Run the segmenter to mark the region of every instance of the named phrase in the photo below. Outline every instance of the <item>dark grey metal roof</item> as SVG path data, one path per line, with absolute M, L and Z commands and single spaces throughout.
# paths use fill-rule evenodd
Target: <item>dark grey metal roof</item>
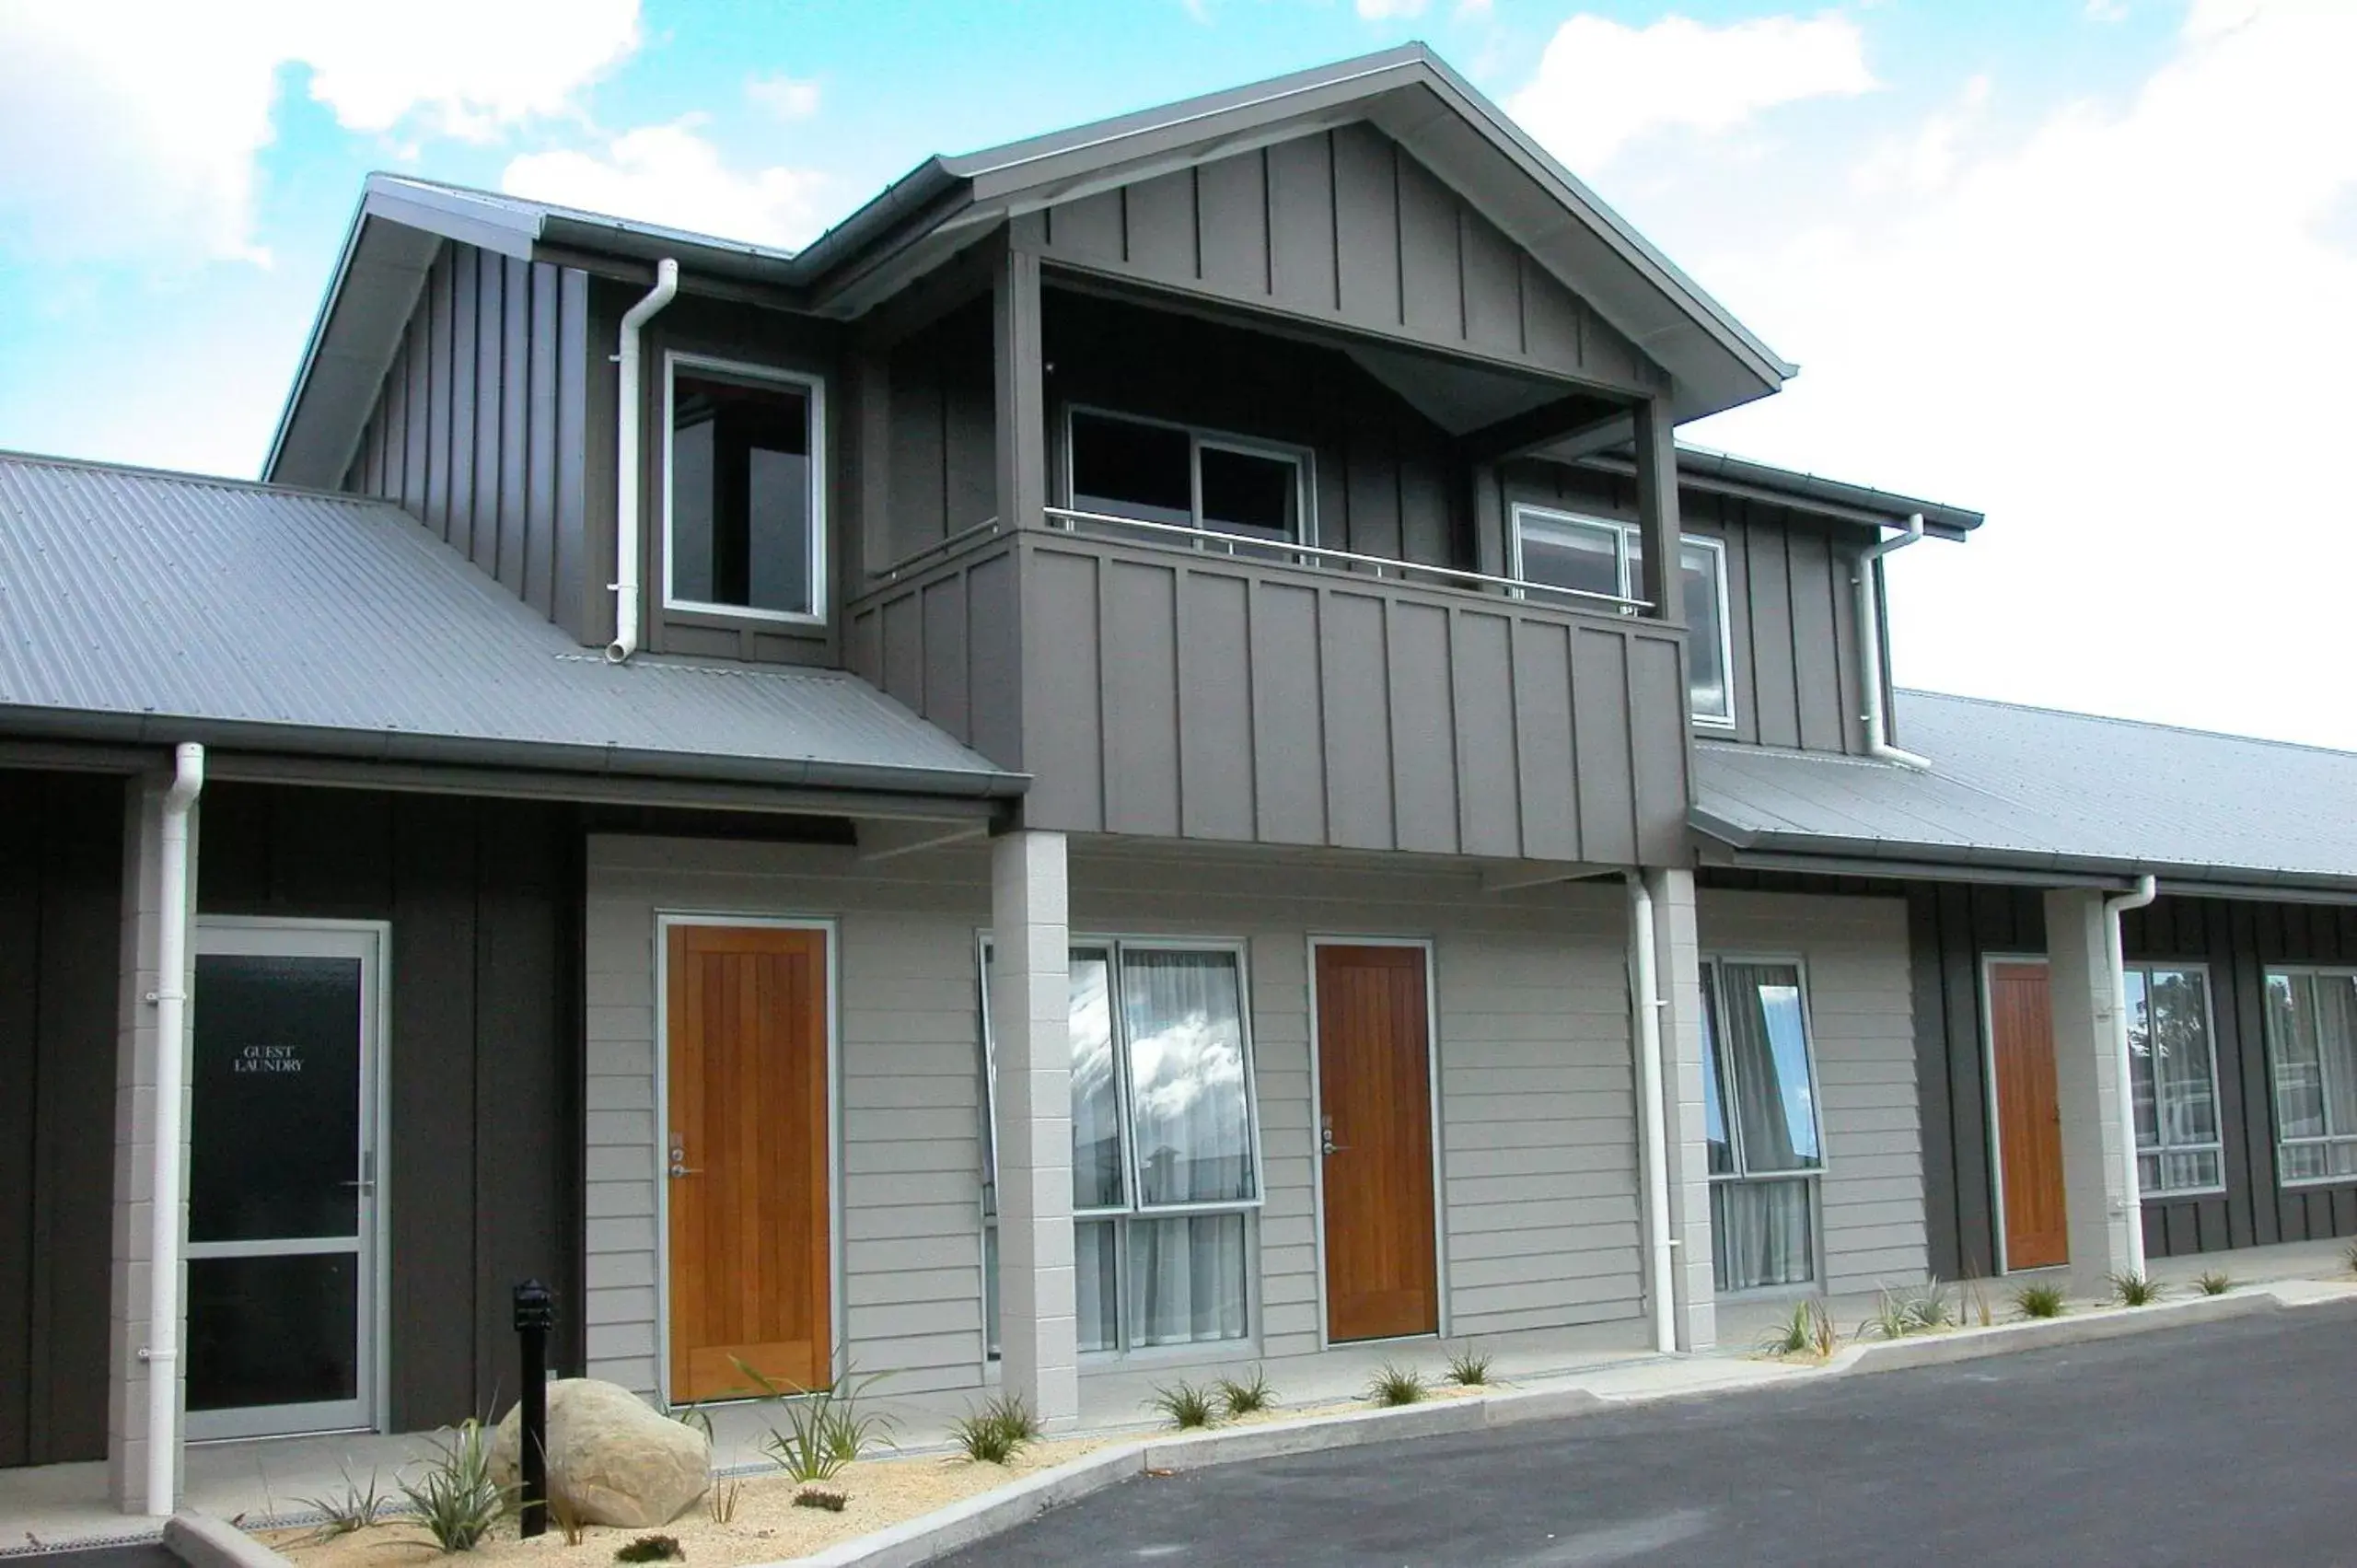
M 0 453 L 0 733 L 102 741 L 207 743 L 326 756 L 975 796 L 1017 795 L 1028 780 L 1001 769 L 846 672 L 706 666 L 644 656 L 621 668 L 580 646 L 386 503 L 210 479 Z
M 1897 713 L 1902 743 L 1933 761 L 1930 773 L 1857 760 L 1713 742 L 1698 742 L 1693 823 L 1702 834 L 1735 852 L 1800 854 L 1866 861 L 2119 875 L 2148 872 L 2181 882 L 2357 890 L 2357 753 L 1912 691 L 1898 692 Z

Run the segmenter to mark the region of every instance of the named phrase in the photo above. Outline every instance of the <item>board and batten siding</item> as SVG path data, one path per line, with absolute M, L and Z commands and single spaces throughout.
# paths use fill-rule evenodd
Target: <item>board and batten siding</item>
M 1641 393 L 1666 386 L 1666 377 L 1633 344 L 1399 145 L 1362 122 L 1318 132 L 1053 205 L 1044 215 L 1044 255 L 1057 261 L 1459 353 L 1474 354 L 1604 387 Z
M 1422 936 L 1434 941 L 1442 1165 L 1438 1204 L 1451 1330 L 1460 1335 L 1592 1324 L 1634 1342 L 1641 1327 L 1633 1086 L 1622 902 L 1617 891 L 1574 887 L 1485 896 L 1474 877 L 1288 867 L 1281 880 L 1248 863 L 1095 853 L 1076 844 L 1072 858 L 1072 929 L 1085 935 L 1193 935 L 1246 944 L 1265 1199 L 1258 1216 L 1253 1344 L 1205 1348 L 1204 1361 L 1309 1356 L 1319 1344 L 1307 937 L 1312 934 Z M 871 865 L 847 849 L 595 836 L 587 850 L 587 1336 L 589 1373 L 651 1394 L 658 1386 L 656 915 L 664 912 L 832 919 L 838 926 L 841 1325 L 847 1353 L 864 1369 L 890 1369 L 896 1396 L 970 1388 L 984 1381 L 981 1279 L 978 935 L 990 920 L 987 857 L 953 849 Z M 1119 1376 L 1125 1363 L 1103 1362 L 1089 1376 Z
M 1922 1279 L 1928 1265 L 1922 1137 L 1919 1115 L 1907 908 L 1900 900 L 1835 897 L 1704 889 L 1699 895 L 1698 925 L 1703 955 L 1798 958 L 1804 970 L 1825 1155 L 1818 1215 L 1826 1291 L 1834 1294 L 1857 1293 Z

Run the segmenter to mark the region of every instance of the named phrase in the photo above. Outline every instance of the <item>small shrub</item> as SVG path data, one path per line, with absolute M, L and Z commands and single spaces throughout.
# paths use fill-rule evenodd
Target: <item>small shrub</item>
M 1759 1347 L 1765 1353 L 1780 1356 L 1808 1354 L 1829 1356 L 1839 1337 L 1823 1301 L 1810 1298 L 1794 1304 L 1789 1316 L 1763 1335 Z
M 1957 1327 L 1960 1321 L 1953 1300 L 1936 1275 L 1927 1276 L 1923 1284 L 1907 1296 L 1907 1305 L 1919 1330 Z
M 323 1518 L 311 1539 L 323 1541 L 377 1525 L 392 1508 L 392 1498 L 383 1491 L 377 1473 L 374 1469 L 365 1489 L 354 1481 L 348 1469 L 341 1468 L 344 1485 L 341 1493 L 320 1496 L 296 1498 L 298 1504 L 319 1514 Z
M 1451 1382 L 1462 1387 L 1481 1387 L 1489 1384 L 1493 1362 L 1492 1355 L 1467 1344 L 1451 1353 L 1448 1357 L 1446 1375 Z
M 847 1493 L 839 1489 L 809 1485 L 798 1489 L 793 1499 L 794 1506 L 818 1509 L 836 1513 L 843 1512 L 848 1501 Z
M 614 1554 L 616 1562 L 633 1563 L 684 1560 L 684 1552 L 676 1538 L 668 1535 L 650 1534 L 636 1538 L 617 1549 Z
M 2067 1310 L 2067 1302 L 2064 1291 L 2060 1285 L 2052 1283 L 2031 1283 L 2023 1286 L 2014 1293 L 2013 1299 L 2017 1311 L 2025 1318 L 2054 1318 L 2064 1315 Z
M 514 1489 L 499 1486 L 491 1475 L 490 1453 L 482 1422 L 470 1417 L 445 1438 L 435 1439 L 435 1456 L 424 1462 L 420 1480 L 401 1481 L 401 1489 L 430 1536 L 446 1555 L 474 1549 L 503 1515 Z
M 1231 1419 L 1272 1409 L 1277 1400 L 1263 1368 L 1256 1365 L 1243 1379 L 1223 1376 L 1215 1381 L 1214 1388 L 1223 1413 Z
M 1937 1276 L 1928 1276 L 1922 1285 L 1902 1289 L 1886 1288 L 1880 1292 L 1878 1308 L 1861 1325 L 1858 1337 L 1894 1340 L 1916 1333 L 1957 1326 L 1958 1320 L 1952 1299 Z
M 1403 1368 L 1387 1361 L 1377 1371 L 1370 1381 L 1366 1397 L 1377 1407 L 1399 1407 L 1421 1402 L 1426 1395 L 1427 1387 L 1423 1375 L 1412 1368 Z
M 2145 1275 L 2137 1273 L 2120 1273 L 2108 1276 L 2113 1300 L 2121 1307 L 2137 1307 L 2150 1305 L 2159 1300 L 2165 1293 L 2165 1286 Z
M 1023 1446 L 1039 1436 L 1039 1423 L 1018 1394 L 1004 1393 L 952 1424 L 953 1438 L 969 1461 L 1004 1464 Z
M 1156 1388 L 1144 1404 L 1166 1417 L 1175 1428 L 1181 1430 L 1208 1427 L 1219 1412 L 1214 1392 L 1182 1380 L 1172 1385 Z
M 2204 1295 L 2214 1296 L 2225 1295 L 2234 1288 L 2234 1281 L 2228 1273 L 2219 1271 L 2211 1271 L 2200 1274 L 2195 1281 L 2196 1287 Z
M 851 1370 L 840 1380 L 807 1390 L 775 1382 L 738 1359 L 732 1358 L 740 1372 L 762 1390 L 761 1399 L 780 1408 L 781 1423 L 772 1424 L 763 1447 L 792 1480 L 802 1482 L 827 1481 L 878 1445 L 888 1443 L 892 1423 L 883 1415 L 860 1413 L 857 1400 L 881 1376 L 862 1378 Z

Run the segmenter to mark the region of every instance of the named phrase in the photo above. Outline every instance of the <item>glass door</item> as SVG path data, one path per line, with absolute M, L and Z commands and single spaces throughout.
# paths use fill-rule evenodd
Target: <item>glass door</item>
M 185 1351 L 188 1436 L 202 1439 L 373 1428 L 376 1423 L 377 1007 L 380 933 L 372 927 L 199 923 L 193 1001 Z

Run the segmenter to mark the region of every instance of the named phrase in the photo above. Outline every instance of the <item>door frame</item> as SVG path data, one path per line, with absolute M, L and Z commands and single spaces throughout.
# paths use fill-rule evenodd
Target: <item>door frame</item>
M 2050 961 L 2048 954 L 1983 951 L 1979 961 L 1977 1004 L 1980 1010 L 1987 1156 L 1991 1176 L 1991 1232 L 1992 1239 L 1991 1277 L 2003 1277 L 2013 1272 L 2007 1260 L 2004 1173 L 2001 1112 L 1995 1051 L 1992 970 L 2000 965 L 2030 965 L 2049 970 L 2050 1007 Z
M 1318 1349 L 1332 1349 L 1327 1283 L 1325 1187 L 1318 1146 L 1322 1115 L 1318 954 L 1325 947 L 1415 947 L 1423 954 L 1428 1098 L 1431 1131 L 1430 1189 L 1433 1205 L 1437 1325 L 1434 1335 L 1342 1342 L 1352 1347 L 1449 1338 L 1452 1331 L 1448 1237 L 1445 1197 L 1442 1086 L 1436 986 L 1436 938 L 1312 933 L 1306 941 L 1310 1103 L 1307 1132 L 1310 1143 Z
M 669 1237 L 669 1181 L 663 1156 L 668 1144 L 669 1054 L 668 939 L 674 926 L 819 931 L 825 936 L 825 1095 L 830 1290 L 830 1377 L 840 1378 L 846 1368 L 843 1214 L 840 1040 L 840 921 L 833 917 L 657 910 L 654 918 L 655 998 L 653 1124 L 648 1150 L 655 1190 L 656 1317 L 656 1388 L 666 1409 L 677 1409 L 670 1386 L 671 1266 Z M 741 1400 L 697 1401 L 703 1404 L 745 1402 Z
M 363 957 L 363 1006 L 371 1036 L 363 1041 L 361 1127 L 374 1155 L 373 1177 L 361 1227 L 361 1282 L 366 1294 L 358 1322 L 369 1338 L 361 1370 L 362 1426 L 331 1430 L 382 1432 L 389 1431 L 390 1353 L 390 1208 L 393 1169 L 389 1109 L 391 923 L 387 920 L 204 914 L 201 911 L 192 919 L 189 954 L 192 999 L 195 959 L 207 954 L 206 937 L 218 932 L 354 935 L 369 938 L 375 952 Z M 318 1432 L 287 1433 L 269 1428 L 253 1431 L 216 1431 L 186 1438 L 191 1446 L 262 1437 L 324 1434 Z M 194 1153 L 192 1100 L 182 1133 L 192 1166 Z M 186 1344 L 188 1303 L 185 1288 L 180 1293 L 180 1341 Z M 215 1412 L 189 1412 L 184 1418 L 192 1433 Z M 193 1067 L 194 1028 L 192 1014 L 184 1047 Z M 181 1226 L 181 1261 L 187 1261 L 189 1241 L 185 1215 Z M 258 956 L 278 956 L 256 947 Z M 265 1411 L 297 1407 L 255 1407 Z

